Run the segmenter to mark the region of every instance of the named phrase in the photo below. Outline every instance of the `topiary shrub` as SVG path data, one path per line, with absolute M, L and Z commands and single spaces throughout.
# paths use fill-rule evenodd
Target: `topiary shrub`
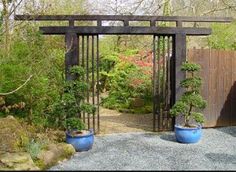
M 185 89 L 185 91 L 181 98 L 177 101 L 173 107 L 171 108 L 170 113 L 173 117 L 180 115 L 184 115 L 184 127 L 192 127 L 191 123 L 190 125 L 190 120 L 192 119 L 196 121 L 198 123 L 203 124 L 204 122 L 204 115 L 198 111 L 204 109 L 206 106 L 206 102 L 202 97 L 200 94 L 200 88 L 202 83 L 202 79 L 197 75 L 200 69 L 200 65 L 192 63 L 190 63 L 187 61 L 182 64 L 181 69 L 182 71 L 186 72 L 187 76 L 187 78 L 180 82 L 181 87 Z
M 70 72 L 71 74 L 76 76 L 76 79 L 74 80 L 65 81 L 64 88 L 64 92 L 59 100 L 54 105 L 52 108 L 52 112 L 53 113 L 48 116 L 48 121 L 50 121 L 50 126 L 52 126 L 69 130 L 73 130 L 74 129 L 78 130 L 82 130 L 86 127 L 85 126 L 81 120 L 81 116 L 82 112 L 84 112 L 90 114 L 94 113 L 96 110 L 95 106 L 92 105 L 88 103 L 84 103 L 85 96 L 86 92 L 89 88 L 87 83 L 83 82 L 82 78 L 84 77 L 85 72 L 83 68 L 79 66 L 74 66 L 70 68 Z

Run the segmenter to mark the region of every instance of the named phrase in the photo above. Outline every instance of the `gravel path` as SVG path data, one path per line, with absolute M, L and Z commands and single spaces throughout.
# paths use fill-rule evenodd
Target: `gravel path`
M 75 154 L 69 161 L 66 161 L 50 169 L 51 170 L 236 170 L 236 127 L 226 127 L 228 128 L 206 129 L 203 130 L 203 138 L 198 144 L 182 144 L 175 142 L 173 132 L 159 133 L 149 133 L 145 132 L 139 133 L 133 133 L 113 134 L 102 136 L 96 136 L 94 145 L 92 150 Z

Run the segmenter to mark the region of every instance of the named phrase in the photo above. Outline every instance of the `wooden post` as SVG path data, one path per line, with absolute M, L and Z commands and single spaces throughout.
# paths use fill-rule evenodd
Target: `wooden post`
M 66 33 L 65 36 L 66 51 L 65 58 L 65 72 L 66 80 L 71 80 L 75 79 L 76 76 L 72 76 L 69 72 L 70 67 L 75 66 L 73 65 L 78 65 L 79 60 L 78 59 L 78 37 L 76 33 Z
M 184 91 L 184 89 L 180 87 L 180 82 L 184 79 L 186 78 L 186 73 L 181 71 L 181 66 L 184 61 L 186 61 L 186 34 L 182 33 L 184 34 L 175 34 L 173 42 L 173 48 L 174 52 L 173 57 L 172 68 L 175 68 L 170 70 L 172 70 L 171 81 L 172 82 L 171 87 L 172 92 L 171 101 L 171 106 L 178 100 L 179 100 L 182 95 Z M 176 124 L 180 124 L 182 123 L 184 119 L 178 116 L 174 120 Z M 174 122 L 173 123 L 174 125 Z

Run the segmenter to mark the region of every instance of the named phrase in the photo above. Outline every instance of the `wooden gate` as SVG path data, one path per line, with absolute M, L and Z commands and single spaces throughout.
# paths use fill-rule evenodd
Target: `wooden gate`
M 183 92 L 180 86 L 180 81 L 185 78 L 185 74 L 180 69 L 181 65 L 186 59 L 186 36 L 196 36 L 211 35 L 211 29 L 209 28 L 183 27 L 183 22 L 231 22 L 232 18 L 193 17 L 179 16 L 136 16 L 114 15 L 41 15 L 37 16 L 33 15 L 16 15 L 15 20 L 57 21 L 59 20 L 68 21 L 69 25 L 67 26 L 52 26 L 40 27 L 41 32 L 46 35 L 65 35 L 66 45 L 67 49 L 65 57 L 66 80 L 75 79 L 68 72 L 70 67 L 76 65 L 81 65 L 85 67 L 87 71 L 84 81 L 91 84 L 91 95 L 87 92 L 87 102 L 90 102 L 97 106 L 97 113 L 91 116 L 87 114 L 82 114 L 83 121 L 87 122 L 88 128 L 92 128 L 99 133 L 99 94 L 98 90 L 99 84 L 99 58 L 98 35 L 101 34 L 118 35 L 122 34 L 137 35 L 154 35 L 153 44 L 153 90 L 154 94 L 153 121 L 153 130 L 156 131 L 171 130 L 174 123 L 168 114 L 169 108 L 173 105 L 175 101 L 179 99 Z M 124 26 L 102 26 L 103 21 L 122 21 Z M 97 23 L 93 26 L 75 26 L 75 21 L 94 21 Z M 143 21 L 147 21 L 151 24 L 148 26 L 130 26 L 130 22 L 141 22 Z M 158 24 L 160 22 L 175 22 L 177 26 L 163 27 Z M 89 56 L 91 56 L 91 61 L 89 60 Z M 178 118 L 174 119 L 178 122 Z
M 154 35 L 153 40 L 153 127 L 154 131 L 161 131 L 172 130 L 173 128 L 173 124 L 174 122 L 172 117 L 170 117 L 169 111 L 174 102 L 173 101 L 172 97 L 173 97 L 171 90 L 173 90 L 173 84 L 171 85 L 173 82 L 174 74 L 172 68 L 173 70 L 173 55 L 172 57 L 173 51 L 173 36 L 167 35 L 166 36 L 160 35 Z

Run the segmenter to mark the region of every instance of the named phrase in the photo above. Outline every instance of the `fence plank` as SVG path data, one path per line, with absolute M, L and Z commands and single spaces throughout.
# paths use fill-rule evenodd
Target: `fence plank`
M 217 107 L 216 102 L 217 98 L 212 96 L 212 95 L 216 95 L 217 91 L 217 74 L 216 70 L 218 66 L 218 55 L 217 51 L 213 50 L 211 50 L 210 61 L 210 72 L 209 89 L 209 93 L 210 101 L 208 103 L 209 112 L 208 116 L 210 116 L 211 121 L 206 121 L 205 127 L 206 126 L 212 126 L 216 125 L 217 113 Z M 203 82 L 207 82 L 209 81 L 205 81 Z
M 231 74 L 232 78 L 231 85 L 232 85 L 230 90 L 231 96 L 231 125 L 236 125 L 236 52 L 232 51 L 231 50 L 230 55 L 232 59 L 232 72 Z
M 223 115 L 225 112 L 223 108 L 223 107 L 225 100 L 224 93 L 225 77 L 226 77 L 224 72 L 223 72 L 225 69 L 225 63 L 224 58 L 221 57 L 225 55 L 221 53 L 223 52 L 222 51 L 218 51 L 218 60 L 219 58 L 218 64 L 218 68 L 216 69 L 217 75 L 217 88 L 216 92 L 217 92 L 216 96 L 217 100 L 217 126 L 223 126 L 227 123 L 225 123 L 225 118 L 223 118 Z M 213 94 L 212 96 L 214 96 Z

